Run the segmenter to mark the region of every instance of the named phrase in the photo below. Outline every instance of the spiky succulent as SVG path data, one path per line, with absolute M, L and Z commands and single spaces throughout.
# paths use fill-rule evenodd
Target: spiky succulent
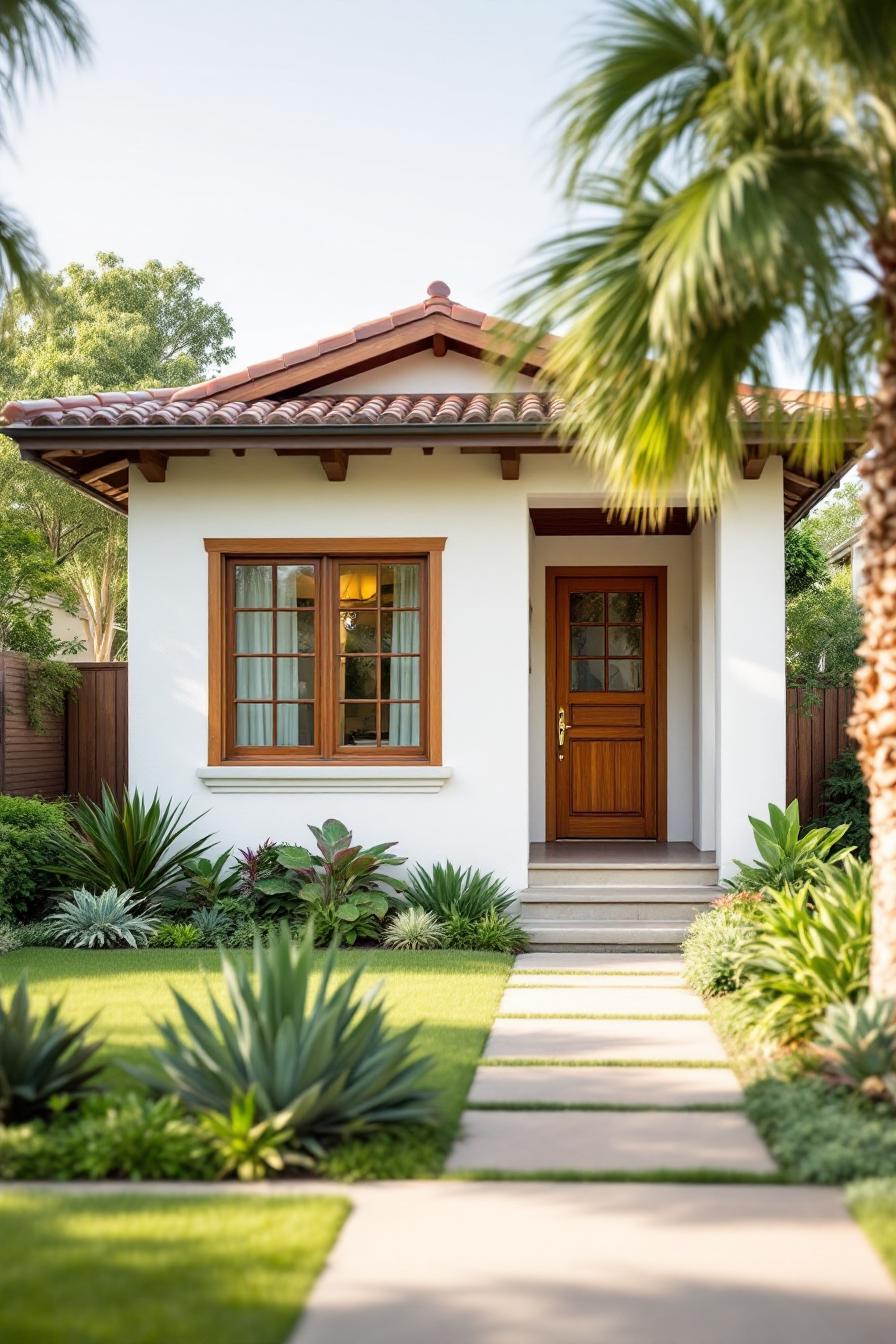
M 159 919 L 140 910 L 141 903 L 131 890 L 119 891 L 113 886 L 97 895 L 84 888 L 75 889 L 69 898 L 59 900 L 56 911 L 46 921 L 56 932 L 56 941 L 75 948 L 114 947 L 124 945 L 134 948 L 145 947 L 159 926 Z
M 887 1097 L 896 1105 L 896 1000 L 868 997 L 857 1002 L 836 1003 L 830 1006 L 816 1037 L 816 1046 L 825 1062 L 826 1070 L 833 1081 L 877 1097 Z
M 50 1002 L 40 1014 L 32 1011 L 26 975 L 22 974 L 7 1005 L 0 999 L 0 1123 L 6 1124 L 28 1120 L 47 1112 L 52 1099 L 61 1094 L 77 1097 L 85 1094 L 101 1066 L 94 1061 L 102 1041 L 86 1041 L 87 1034 L 95 1018 L 74 1026 L 61 1019 L 61 1001 Z
M 420 908 L 410 906 L 395 913 L 388 923 L 383 941 L 384 946 L 398 950 L 427 950 L 441 947 L 445 940 L 445 928 L 434 913 Z

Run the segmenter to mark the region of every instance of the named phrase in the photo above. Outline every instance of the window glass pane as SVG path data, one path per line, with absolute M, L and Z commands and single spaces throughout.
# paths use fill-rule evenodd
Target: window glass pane
M 381 647 L 384 652 L 407 653 L 418 653 L 420 648 L 419 612 L 409 611 L 393 612 L 385 610 L 381 616 Z
M 372 652 L 376 651 L 377 629 L 377 610 L 351 609 L 340 612 L 340 646 L 344 652 Z
M 609 604 L 608 619 L 612 622 L 641 622 L 643 618 L 643 598 L 641 593 L 635 592 L 609 594 Z
M 572 656 L 602 656 L 605 651 L 605 630 L 603 626 L 572 626 L 570 633 L 570 650 Z
M 377 694 L 376 659 L 363 657 L 342 658 L 341 695 L 347 698 L 358 699 L 375 699 Z
M 281 565 L 277 565 L 277 607 L 307 607 L 315 605 L 315 574 L 313 565 Z
M 382 684 L 381 695 L 383 699 L 418 699 L 420 694 L 419 683 L 419 658 L 397 658 L 382 658 Z
M 642 626 L 611 626 L 608 631 L 609 653 L 619 655 L 640 657 L 642 653 Z
M 289 658 L 277 659 L 277 696 L 293 699 L 312 699 L 314 695 L 314 659 L 310 658 L 293 659 Z
M 377 708 L 375 704 L 357 704 L 347 703 L 342 706 L 342 728 L 341 737 L 344 745 L 357 745 L 376 746 L 376 724 Z
M 241 612 L 235 615 L 236 652 L 248 653 L 263 653 L 270 652 L 272 648 L 272 615 L 268 612 L 247 613 Z
M 615 691 L 638 691 L 642 689 L 642 662 L 637 659 L 628 659 L 626 660 L 610 660 L 608 664 L 609 689 Z
M 300 705 L 285 703 L 277 703 L 277 746 L 311 746 L 314 741 L 314 707 L 310 705 Z
M 420 746 L 420 706 L 416 703 L 382 705 L 381 730 L 381 746 Z
M 420 607 L 419 574 L 419 566 L 415 564 L 382 565 L 382 592 L 381 601 L 383 606 L 404 607 Z
M 277 614 L 277 652 L 282 653 L 306 653 L 314 651 L 314 614 L 310 612 L 300 612 L 281 612 Z
M 272 746 L 272 704 L 247 704 L 241 703 L 236 706 L 236 746 Z
M 570 622 L 602 622 L 604 618 L 604 593 L 571 593 L 570 598 Z
M 580 660 L 571 662 L 571 691 L 599 691 L 605 689 L 604 680 L 604 664 L 602 660 Z
M 354 563 L 339 565 L 339 587 L 340 601 L 343 606 L 375 606 L 377 602 L 378 585 L 377 580 L 377 569 L 375 565 Z
M 235 606 L 240 607 L 270 607 L 272 603 L 272 567 L 268 565 L 235 565 Z
M 236 698 L 241 699 L 253 699 L 260 700 L 272 698 L 272 660 L 268 658 L 236 658 Z

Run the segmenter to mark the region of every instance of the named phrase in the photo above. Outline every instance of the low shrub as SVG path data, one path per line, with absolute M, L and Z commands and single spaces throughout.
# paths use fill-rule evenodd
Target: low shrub
M 790 1079 L 767 1077 L 748 1085 L 745 1091 L 745 1112 L 764 1139 L 785 1177 L 802 1183 L 837 1184 L 865 1177 L 889 1175 L 896 1171 L 896 1126 L 891 1109 L 844 1088 L 834 1088 L 816 1076 Z
M 320 827 L 308 826 L 317 843 L 317 854 L 302 846 L 281 844 L 276 851 L 277 875 L 257 880 L 254 890 L 259 912 L 265 918 L 307 919 L 316 914 L 318 925 L 328 924 L 332 930 L 340 930 L 345 941 L 355 942 L 360 936 L 380 940 L 382 921 L 395 901 L 395 893 L 403 890 L 403 882 L 383 870 L 404 864 L 404 858 L 389 853 L 395 842 L 382 843 L 367 848 L 354 844 L 351 831 L 339 820 L 331 818 Z M 363 934 L 357 926 L 359 919 L 367 926 Z
M 229 1116 L 233 1099 L 253 1091 L 259 1120 L 289 1113 L 292 1149 L 318 1158 L 327 1139 L 433 1119 L 435 1097 L 422 1081 L 431 1061 L 414 1054 L 417 1027 L 395 1032 L 388 1027 L 382 998 L 357 993 L 363 964 L 337 983 L 335 953 L 330 951 L 319 966 L 313 952 L 313 930 L 308 928 L 300 944 L 293 941 L 284 923 L 265 946 L 256 938 L 251 962 L 221 953 L 229 1012 L 213 1005 L 214 1019 L 208 1020 L 175 991 L 181 1022 L 161 1022 L 162 1046 L 152 1050 L 156 1068 L 130 1070 L 157 1093 L 175 1093 L 189 1110 Z
M 255 1092 L 252 1088 L 242 1097 L 234 1097 L 229 1113 L 208 1112 L 200 1117 L 201 1130 L 211 1144 L 220 1164 L 218 1175 L 224 1177 L 234 1174 L 241 1180 L 261 1180 L 272 1174 L 281 1174 L 290 1166 L 312 1166 L 311 1162 L 288 1148 L 292 1138 L 292 1121 L 289 1111 L 259 1120 L 255 1120 Z
M 306 900 L 302 918 L 313 926 L 316 946 L 321 947 L 327 946 L 335 937 L 340 943 L 351 946 L 360 941 L 378 944 L 382 941 L 385 921 L 392 907 L 386 895 L 379 891 L 356 891 L 349 899 L 336 904 L 325 902 L 318 893 Z
M 873 1098 L 885 1100 L 896 1106 L 896 1000 L 868 998 L 858 1002 L 837 1003 L 830 1006 L 816 1037 L 816 1047 L 824 1063 L 825 1071 L 834 1083 L 847 1086 Z
M 868 790 L 855 750 L 847 750 L 832 762 L 823 785 L 821 797 L 825 823 L 834 826 L 846 825 L 848 829 L 845 837 L 853 847 L 857 858 L 867 860 L 870 855 L 870 826 Z
M 181 949 L 196 948 L 203 945 L 203 938 L 201 932 L 193 922 L 166 921 L 159 924 L 151 940 L 151 946 L 161 949 Z
M 0 920 L 24 921 L 40 913 L 47 896 L 58 884 L 53 868 L 61 840 L 69 830 L 65 804 L 0 795 Z
M 191 915 L 191 922 L 198 931 L 202 946 L 214 946 L 221 942 L 225 941 L 232 928 L 232 921 L 222 908 L 215 906 L 207 908 L 200 908 Z
M 56 928 L 46 919 L 17 926 L 17 931 L 20 937 L 22 947 L 43 947 L 56 945 L 57 941 Z
M 479 918 L 473 918 L 458 912 L 451 912 L 444 922 L 445 936 L 445 945 L 450 948 L 461 950 L 498 952 L 514 954 L 525 950 L 528 945 L 528 937 L 517 920 L 492 909 Z
M 21 927 L 10 923 L 2 922 L 0 926 L 0 955 L 19 950 L 24 944 L 22 938 Z
M 818 873 L 818 886 L 779 890 L 758 907 L 753 933 L 738 967 L 744 983 L 735 1000 L 737 1017 L 756 1034 L 785 1046 L 809 1040 L 831 1004 L 857 1000 L 867 992 L 870 963 L 871 925 L 871 867 L 847 857 L 843 867 L 826 867 Z
M 54 1100 L 63 1094 L 77 1098 L 86 1095 L 101 1067 L 94 1059 L 102 1041 L 87 1042 L 87 1034 L 95 1018 L 74 1026 L 61 1018 L 61 1001 L 52 1002 L 39 1014 L 32 1011 L 26 976 L 22 974 L 7 1004 L 0 1000 L 0 1124 L 15 1123 L 46 1114 Z
M 441 947 L 445 940 L 445 928 L 432 912 L 411 906 L 395 912 L 387 924 L 383 942 L 384 947 L 400 950 L 429 950 Z
M 758 862 L 735 861 L 739 873 L 725 884 L 734 890 L 752 892 L 775 891 L 791 886 L 801 886 L 816 879 L 821 865 L 841 864 L 851 851 L 850 846 L 839 846 L 847 831 L 846 825 L 810 828 L 801 833 L 798 802 L 794 799 L 784 812 L 773 804 L 769 806 L 769 821 L 765 822 L 753 817 L 749 818 L 759 856 Z
M 213 906 L 223 899 L 237 895 L 242 886 L 242 875 L 236 867 L 227 868 L 232 859 L 232 851 L 226 850 L 213 860 L 203 856 L 185 859 L 182 868 L 186 883 L 183 899 L 188 909 L 201 909 Z
M 145 947 L 158 930 L 159 919 L 141 912 L 142 903 L 131 890 L 118 891 L 114 886 L 98 894 L 93 893 L 84 888 L 73 890 L 70 898 L 58 900 L 56 911 L 45 921 L 56 931 L 56 941 L 70 947 L 87 949 L 126 946 L 133 948 Z
M 755 903 L 728 897 L 728 904 L 718 902 L 695 918 L 682 944 L 685 981 L 702 998 L 728 994 L 738 989 L 743 981 L 743 957 L 755 933 L 754 910 Z
M 494 874 L 455 867 L 451 862 L 435 863 L 429 870 L 418 864 L 410 870 L 404 886 L 404 895 L 409 904 L 429 911 L 443 922 L 454 912 L 473 921 L 481 919 L 493 910 L 503 914 L 513 903 L 513 893 Z

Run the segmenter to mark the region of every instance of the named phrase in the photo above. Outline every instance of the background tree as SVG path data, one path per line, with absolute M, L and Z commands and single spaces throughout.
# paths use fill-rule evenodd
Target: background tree
M 49 302 L 35 313 L 29 313 L 26 296 L 20 289 L 9 296 L 2 312 L 13 335 L 0 348 L 0 402 L 119 388 L 133 389 L 184 385 L 198 381 L 233 358 L 233 325 L 221 306 L 201 297 L 202 278 L 182 261 L 167 267 L 152 259 L 140 268 L 128 268 L 114 252 L 98 253 L 95 267 L 72 264 L 56 275 L 45 275 L 41 284 Z M 11 516 L 23 520 L 43 536 L 67 582 L 73 586 L 85 616 L 90 654 L 97 662 L 111 659 L 119 641 L 118 629 L 126 590 L 126 527 L 123 519 L 50 474 L 20 460 L 12 441 L 0 438 L 0 502 Z
M 788 600 L 786 618 L 786 661 L 788 685 L 802 688 L 811 692 L 825 688 L 851 685 L 860 662 L 858 651 L 862 636 L 862 611 L 853 594 L 851 576 L 847 569 L 838 569 L 825 583 L 809 585 Z
M 584 223 L 546 246 L 517 309 L 534 319 L 530 342 L 557 328 L 564 332 L 550 350 L 545 376 L 568 403 L 564 431 L 600 470 L 620 510 L 663 508 L 676 481 L 703 510 L 712 507 L 744 456 L 738 394 L 741 381 L 768 388 L 776 349 L 799 333 L 806 346 L 808 387 L 826 391 L 823 413 L 778 418 L 778 433 L 810 472 L 832 469 L 870 416 L 862 396 L 877 383 L 865 461 L 865 632 L 852 726 L 870 793 L 875 895 L 871 985 L 875 995 L 896 997 L 896 79 L 896 5 L 884 0 L 615 0 L 582 50 L 582 76 L 559 104 L 561 161 L 569 201 L 589 214 Z
M 796 525 L 794 531 L 812 536 L 816 541 L 825 555 L 858 531 L 862 522 L 862 491 L 859 481 L 849 480 L 831 493 L 827 499 Z
M 794 528 L 785 533 L 785 591 L 788 598 L 794 597 L 810 588 L 826 582 L 829 577 L 829 568 L 825 553 L 812 533 Z

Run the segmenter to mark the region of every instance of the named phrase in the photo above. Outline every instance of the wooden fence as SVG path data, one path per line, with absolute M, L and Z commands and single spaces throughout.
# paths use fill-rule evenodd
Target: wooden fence
M 846 734 L 846 725 L 852 706 L 853 692 L 850 687 L 826 689 L 811 695 L 800 689 L 790 688 L 787 693 L 786 793 L 788 802 L 795 798 L 799 801 L 801 820 L 805 822 L 822 815 L 821 795 L 823 784 L 832 761 L 853 744 Z
M 57 797 L 65 792 L 66 783 L 64 722 L 62 718 L 47 722 L 47 733 L 40 733 L 29 726 L 26 713 L 27 663 L 22 656 L 15 654 L 0 655 L 0 793 L 27 796 Z

